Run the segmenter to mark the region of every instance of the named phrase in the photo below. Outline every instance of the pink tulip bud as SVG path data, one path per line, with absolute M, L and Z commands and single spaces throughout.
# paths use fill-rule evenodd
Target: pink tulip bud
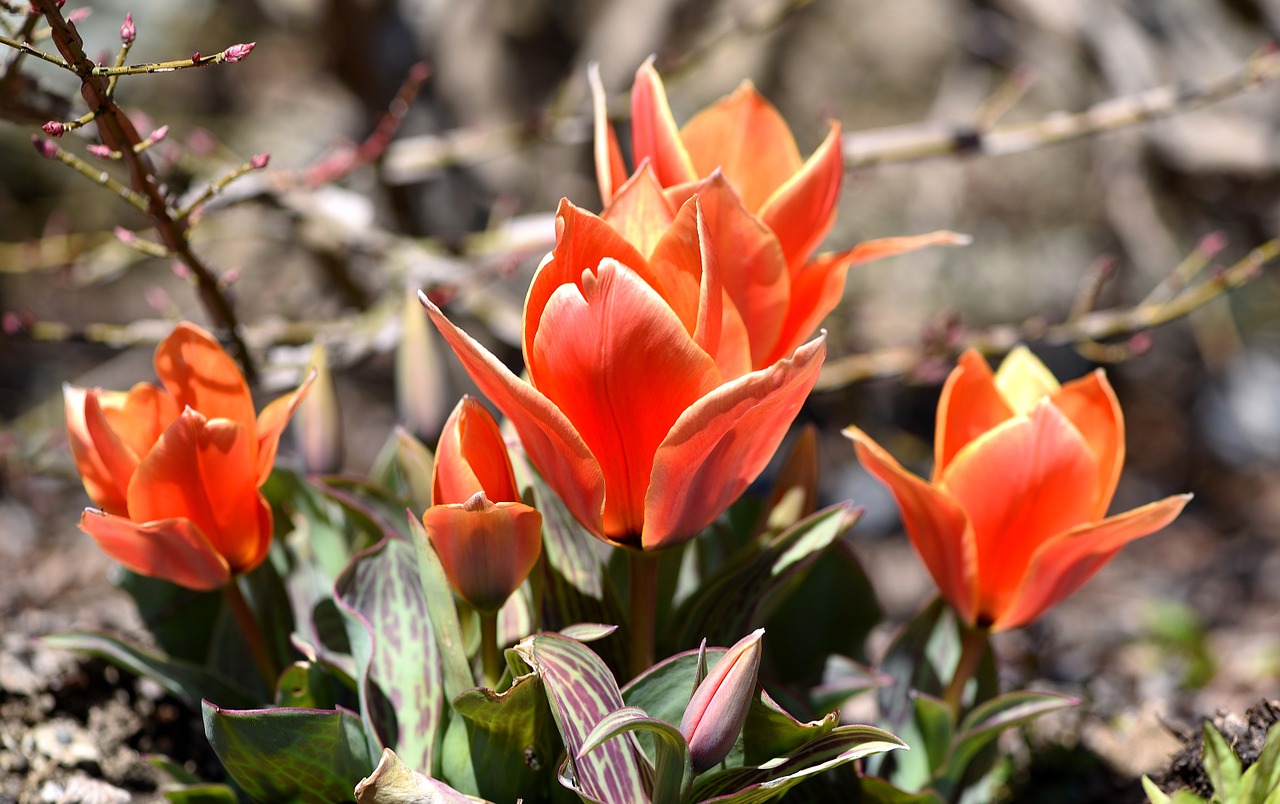
M 251 42 L 233 45 L 225 49 L 222 53 L 223 60 L 229 63 L 233 63 L 241 61 L 249 55 L 255 46 L 257 42 Z M 195 60 L 199 60 L 198 53 Z
M 136 29 L 131 13 L 127 13 L 125 20 L 120 29 L 120 35 L 122 42 L 127 45 L 131 45 L 136 39 Z
M 693 770 L 700 773 L 719 763 L 728 755 L 743 727 L 752 701 L 755 697 L 761 654 L 761 640 L 765 630 L 757 629 L 728 650 L 694 692 L 680 724 L 680 732 L 687 738 Z

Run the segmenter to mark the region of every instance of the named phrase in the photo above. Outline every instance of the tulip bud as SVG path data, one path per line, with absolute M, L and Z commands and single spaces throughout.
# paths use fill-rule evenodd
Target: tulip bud
M 541 516 L 536 510 L 519 502 L 518 490 L 503 438 L 493 417 L 475 400 L 464 396 L 449 418 L 439 443 L 432 475 L 432 505 L 423 515 L 424 528 L 453 589 L 482 613 L 495 613 L 527 577 L 541 553 Z
M 401 421 L 409 430 L 423 437 L 434 436 L 440 429 L 448 400 L 448 383 L 437 332 L 427 321 L 427 314 L 419 303 L 414 293 L 406 293 L 402 314 L 403 328 L 401 340 L 396 357 L 396 396 L 398 414 Z
M 309 473 L 330 474 L 340 471 L 343 461 L 343 431 L 340 407 L 324 344 L 318 342 L 313 345 L 307 371 L 315 376 L 309 396 L 300 405 L 295 417 L 297 437 L 304 465 Z
M 728 650 L 694 692 L 680 724 L 680 731 L 688 743 L 692 766 L 695 772 L 703 772 L 722 761 L 732 748 L 744 725 L 751 703 L 755 696 L 764 629 L 757 629 Z

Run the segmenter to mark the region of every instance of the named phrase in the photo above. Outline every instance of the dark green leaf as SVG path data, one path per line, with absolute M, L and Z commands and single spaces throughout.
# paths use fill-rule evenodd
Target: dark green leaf
M 911 793 L 900 790 L 884 780 L 874 777 L 866 776 L 861 779 L 861 796 L 858 804 L 946 804 L 945 800 L 936 791 L 926 790 L 916 793 Z
M 219 708 L 207 702 L 202 706 L 206 736 L 230 777 L 256 802 L 327 804 L 353 800 L 354 786 L 372 771 L 375 763 L 359 716 L 345 710 L 272 709 L 239 711 Z
M 144 625 L 164 653 L 174 659 L 182 659 L 202 666 L 208 660 L 214 627 L 222 608 L 222 596 L 218 591 L 200 592 L 187 589 L 165 580 L 143 576 L 121 568 L 116 584 L 133 598 Z
M 251 706 L 258 703 L 251 694 L 213 672 L 192 663 L 166 657 L 102 634 L 82 632 L 71 632 L 45 636 L 41 640 L 50 646 L 81 652 L 101 658 L 131 673 L 154 680 L 168 692 L 195 710 L 203 699 L 215 700 L 230 706 Z
M 918 692 L 915 696 L 915 724 L 922 739 L 918 747 L 926 757 L 928 769 L 931 775 L 941 769 L 948 758 L 954 732 L 954 717 L 950 707 L 939 698 Z
M 189 785 L 174 789 L 167 789 L 162 793 L 166 799 L 177 804 L 238 804 L 239 799 L 234 789 L 227 785 L 210 783 Z
M 348 615 L 348 633 L 359 676 L 362 713 L 382 746 L 391 748 L 412 767 L 434 770 L 436 741 L 443 726 L 441 662 L 418 572 L 417 557 L 412 545 L 395 537 L 387 539 L 353 558 L 352 563 L 338 580 L 335 590 L 339 607 Z
M 973 709 L 960 723 L 944 776 L 953 783 L 958 783 L 970 763 L 980 750 L 1006 729 L 1029 722 L 1043 715 L 1077 705 L 1078 699 L 1052 693 L 1029 691 L 1018 691 L 999 696 Z

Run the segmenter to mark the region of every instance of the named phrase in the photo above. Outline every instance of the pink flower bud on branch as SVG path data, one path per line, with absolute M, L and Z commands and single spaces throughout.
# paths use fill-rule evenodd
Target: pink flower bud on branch
M 73 24 L 79 23 L 89 16 L 92 12 L 92 9 L 88 7 L 83 7 L 72 12 L 66 16 L 67 21 Z
M 131 13 L 127 13 L 125 20 L 120 29 L 120 37 L 123 44 L 130 45 L 135 41 L 136 35 L 136 29 Z
M 252 51 L 257 42 L 250 42 L 233 45 L 225 49 L 221 54 L 222 60 L 228 63 L 233 63 L 241 61 L 247 57 Z M 195 59 L 195 61 L 199 61 L 198 54 Z
M 251 158 L 250 163 L 251 167 L 256 170 L 264 169 L 268 165 L 270 158 L 270 153 L 262 153 L 256 155 Z
M 56 121 L 49 121 L 42 126 L 42 129 L 48 136 L 56 138 L 63 136 L 67 132 L 67 127 L 63 123 Z
M 113 151 L 105 145 L 99 144 L 92 144 L 87 147 L 87 151 L 92 155 L 100 159 L 111 159 L 113 155 Z
M 123 244 L 132 246 L 137 241 L 137 237 L 135 233 L 122 227 L 118 226 L 113 229 L 113 233 Z
M 155 144 L 161 142 L 166 138 L 169 131 L 169 125 L 166 124 L 154 130 L 149 137 L 151 144 Z
M 49 159 L 56 159 L 59 151 L 58 146 L 51 141 L 36 136 L 32 136 L 32 144 L 40 155 Z

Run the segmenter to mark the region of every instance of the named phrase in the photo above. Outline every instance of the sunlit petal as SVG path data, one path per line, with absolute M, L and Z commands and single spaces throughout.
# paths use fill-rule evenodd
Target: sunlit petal
M 1025 346 L 1019 345 L 1009 352 L 994 375 L 996 387 L 1012 411 L 1017 415 L 1026 415 L 1043 399 L 1057 392 L 1060 386 L 1056 378 L 1043 363 Z
M 626 168 L 613 126 L 609 123 L 607 99 L 597 64 L 593 63 L 588 66 L 588 75 L 593 101 L 594 131 L 594 155 L 597 173 L 597 177 L 603 204 L 607 206 L 612 201 L 614 193 L 626 178 Z
M 1052 397 L 1052 404 L 1071 421 L 1089 444 L 1098 460 L 1103 473 L 1095 501 L 1093 519 L 1099 519 L 1105 516 L 1118 483 L 1125 456 L 1125 441 L 1123 417 L 1118 400 L 1104 373 L 1099 369 L 1082 378 L 1065 384 Z
M 231 577 L 229 565 L 191 521 L 177 518 L 139 524 L 95 509 L 87 509 L 81 516 L 80 528 L 91 536 L 105 553 L 132 571 L 151 577 L 161 578 L 191 589 L 210 590 L 223 586 Z
M 841 142 L 841 128 L 838 122 L 833 122 L 829 135 L 798 171 L 787 177 L 759 208 L 759 217 L 777 236 L 792 274 L 796 274 L 804 263 L 823 241 L 834 223 L 844 170 Z
M 63 385 L 68 443 L 86 491 L 95 504 L 107 512 L 122 516 L 127 515 L 126 491 L 128 476 L 118 479 L 107 466 L 95 445 L 85 417 L 86 400 L 88 396 L 97 392 L 70 385 Z
M 208 418 L 224 418 L 247 423 L 255 420 L 254 406 L 247 384 L 236 363 L 209 333 L 189 322 L 183 322 L 158 346 L 154 361 L 156 372 L 166 389 L 174 396 L 178 410 L 189 407 L 200 412 Z
M 646 161 L 638 169 L 616 192 L 612 200 L 602 213 L 600 217 L 616 229 L 622 237 L 647 258 L 652 254 L 655 247 L 675 218 L 676 207 L 668 201 L 650 163 Z
M 661 185 L 668 186 L 693 180 L 697 177 L 670 109 L 662 81 L 653 65 L 652 59 L 648 59 L 638 70 L 633 84 L 631 100 L 632 108 L 631 130 L 634 160 L 637 165 L 650 159 Z
M 976 350 L 968 349 L 960 357 L 957 365 L 944 384 L 938 404 L 935 437 L 935 463 L 932 477 L 936 481 L 958 452 L 967 444 L 1012 417 L 1013 413 L 996 387 L 994 375 L 988 363 Z

